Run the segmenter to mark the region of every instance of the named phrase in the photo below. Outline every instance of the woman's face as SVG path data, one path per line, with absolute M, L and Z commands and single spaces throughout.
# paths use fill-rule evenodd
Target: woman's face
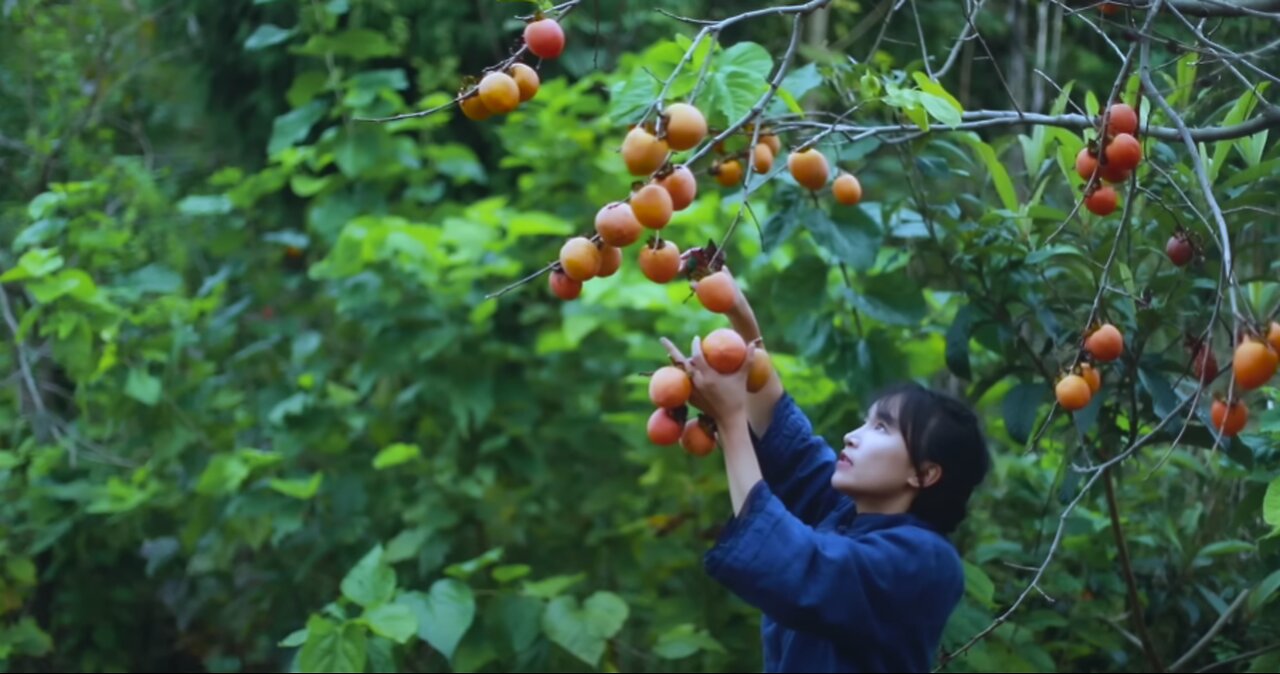
M 835 489 L 854 498 L 862 512 L 878 508 L 888 508 L 890 512 L 905 512 L 921 484 L 921 478 L 911 460 L 891 402 L 880 401 L 871 407 L 863 425 L 846 434 L 831 483 Z M 937 467 L 930 465 L 925 472 L 925 479 L 931 484 L 936 478 Z

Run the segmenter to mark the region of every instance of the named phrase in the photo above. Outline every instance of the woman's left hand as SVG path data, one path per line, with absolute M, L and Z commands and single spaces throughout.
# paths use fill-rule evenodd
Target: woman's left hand
M 695 405 L 721 423 L 727 423 L 731 418 L 745 414 L 748 400 L 747 379 L 754 350 L 754 344 L 748 344 L 746 356 L 742 365 L 737 371 L 727 374 L 715 370 L 706 360 L 702 351 L 700 337 L 694 337 L 692 344 L 692 357 L 687 358 L 664 336 L 661 341 L 673 359 L 689 373 L 695 392 Z

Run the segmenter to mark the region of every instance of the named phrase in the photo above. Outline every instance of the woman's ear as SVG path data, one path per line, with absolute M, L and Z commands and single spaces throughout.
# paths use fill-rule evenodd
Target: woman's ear
M 908 484 L 913 487 L 920 489 L 930 487 L 938 483 L 942 476 L 942 469 L 938 464 L 931 462 L 925 462 L 921 470 L 911 475 L 908 479 Z

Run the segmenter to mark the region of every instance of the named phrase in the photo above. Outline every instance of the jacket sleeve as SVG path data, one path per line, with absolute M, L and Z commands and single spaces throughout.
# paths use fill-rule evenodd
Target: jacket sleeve
M 816 525 L 838 502 L 840 495 L 830 484 L 836 462 L 835 452 L 823 438 L 814 433 L 810 422 L 789 394 L 784 393 L 775 406 L 772 419 L 763 437 L 758 437 L 753 430 L 751 435 L 763 476 L 773 492 L 803 522 Z
M 954 585 L 950 579 L 955 575 L 938 545 L 922 537 L 930 535 L 913 527 L 898 527 L 872 532 L 856 538 L 834 533 L 817 532 L 789 513 L 763 480 L 753 487 L 739 515 L 729 521 L 714 547 L 704 555 L 704 570 L 736 595 L 785 626 L 845 641 L 857 637 L 879 639 L 880 625 L 897 604 L 923 610 L 941 585 Z

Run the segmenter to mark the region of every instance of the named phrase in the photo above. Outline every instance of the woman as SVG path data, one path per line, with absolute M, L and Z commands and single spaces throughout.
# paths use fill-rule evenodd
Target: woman
M 728 376 L 708 367 L 696 338 L 687 359 L 666 338 L 662 340 L 674 359 L 690 372 L 696 392 L 692 403 L 717 420 L 719 440 L 724 455 L 734 515 L 704 559 L 705 570 L 742 599 L 763 611 L 764 671 L 851 672 L 928 671 L 934 663 L 945 624 L 964 593 L 964 574 L 960 557 L 947 537 L 963 519 L 970 494 L 985 477 L 990 460 L 977 418 L 962 402 L 910 383 L 885 393 L 870 408 L 863 425 L 843 435 L 844 447 L 838 454 L 816 433 L 774 373 L 765 388 L 754 394 L 746 393 L 747 366 Z M 729 319 L 749 344 L 749 358 L 760 335 L 750 306 L 740 291 Z

